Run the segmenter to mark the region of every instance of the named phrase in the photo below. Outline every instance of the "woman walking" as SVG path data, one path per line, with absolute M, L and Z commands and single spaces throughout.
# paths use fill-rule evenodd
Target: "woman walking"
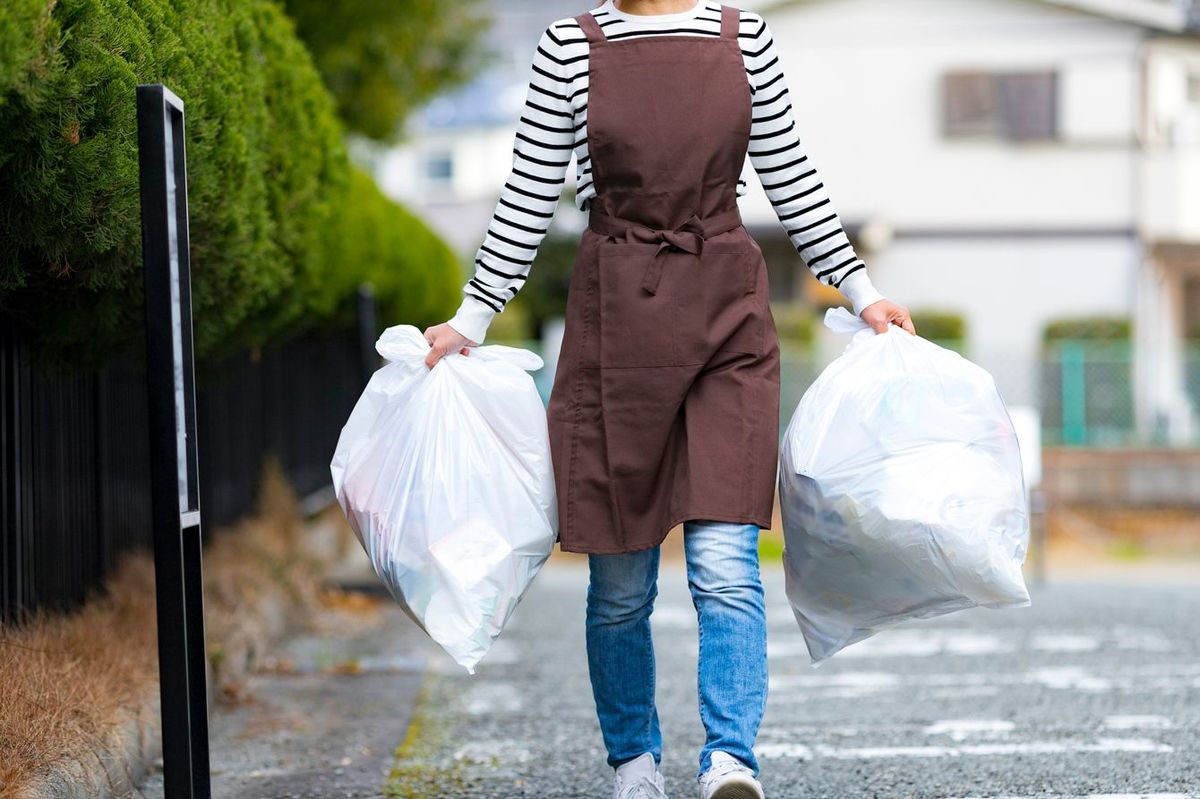
M 559 510 L 560 548 L 590 556 L 585 628 L 589 673 L 616 799 L 664 798 L 650 617 L 656 592 L 660 545 L 672 528 L 683 523 L 688 582 L 699 618 L 699 711 L 707 734 L 696 771 L 701 799 L 763 798 L 754 746 L 767 695 L 766 622 L 757 556 L 758 530 L 770 527 L 778 462 L 779 341 L 768 303 L 767 271 L 761 250 L 742 224 L 737 199 L 747 191 L 740 174 L 748 155 L 792 243 L 818 279 L 841 290 L 857 312 L 880 333 L 893 323 L 915 333 L 907 311 L 875 291 L 796 132 L 786 81 L 767 25 L 760 15 L 711 0 L 606 0 L 599 8 L 549 24 L 537 46 L 523 115 L 516 134 L 512 168 L 455 317 L 424 332 L 432 347 L 427 362 L 483 342 L 489 322 L 522 287 L 557 204 L 573 152 L 577 159 L 577 206 L 589 214 L 570 280 L 561 353 L 547 410 Z

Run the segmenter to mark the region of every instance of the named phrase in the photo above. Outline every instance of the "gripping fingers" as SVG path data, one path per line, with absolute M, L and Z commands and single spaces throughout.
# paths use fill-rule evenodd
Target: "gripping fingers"
M 447 337 L 443 336 L 436 336 L 430 333 L 431 328 L 423 334 L 426 340 L 430 345 L 430 351 L 426 357 L 424 362 L 430 370 L 441 358 L 453 351 L 455 344 L 451 343 Z M 457 350 L 463 355 L 469 355 L 469 348 L 464 346 Z
M 888 323 L 893 323 L 900 327 L 908 333 L 912 335 L 916 335 L 916 331 L 907 308 L 900 306 L 896 306 Z

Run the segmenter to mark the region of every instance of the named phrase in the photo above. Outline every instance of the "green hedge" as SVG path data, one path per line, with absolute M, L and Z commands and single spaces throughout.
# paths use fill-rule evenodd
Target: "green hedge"
M 926 309 L 924 310 L 910 310 L 910 316 L 916 330 L 921 337 L 931 340 L 948 341 L 965 340 L 967 333 L 965 317 L 957 312 Z
M 371 177 L 355 168 L 350 174 L 346 193 L 338 201 L 325 238 L 326 251 L 321 268 L 302 281 L 296 296 L 307 298 L 305 313 L 310 311 L 321 317 L 331 317 L 350 306 L 343 300 L 353 293 L 358 284 L 365 281 L 373 285 L 378 300 L 381 320 L 388 324 L 404 323 L 425 326 L 446 321 L 461 301 L 463 278 L 460 258 L 446 243 L 418 218 L 383 195 Z
M 0 13 L 0 305 L 23 321 L 47 353 L 78 363 L 97 363 L 141 334 L 141 258 L 134 92 L 138 83 L 163 82 L 185 101 L 186 112 L 195 342 L 199 358 L 215 357 L 335 317 L 358 281 L 372 279 L 391 322 L 429 323 L 452 312 L 461 280 L 457 258 L 418 220 L 381 196 L 370 179 L 351 168 L 333 103 L 290 19 L 270 0 L 7 0 Z
M 810 305 L 789 301 L 787 302 L 770 302 L 770 308 L 779 339 L 797 347 L 807 348 L 812 346 L 815 342 L 817 327 L 823 317 L 823 311 L 819 317 Z
M 1083 317 L 1064 318 L 1048 322 L 1043 329 L 1043 343 L 1047 344 L 1064 339 L 1077 340 L 1082 339 L 1098 341 L 1128 341 L 1132 334 L 1132 322 L 1128 316 L 1087 316 Z

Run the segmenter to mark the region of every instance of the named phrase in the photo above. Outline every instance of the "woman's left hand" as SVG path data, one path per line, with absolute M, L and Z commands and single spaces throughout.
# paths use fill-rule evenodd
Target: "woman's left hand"
M 907 308 L 884 298 L 870 304 L 863 309 L 860 316 L 866 322 L 878 333 L 883 333 L 887 331 L 888 325 L 893 323 L 901 327 L 909 333 L 915 335 L 916 331 Z

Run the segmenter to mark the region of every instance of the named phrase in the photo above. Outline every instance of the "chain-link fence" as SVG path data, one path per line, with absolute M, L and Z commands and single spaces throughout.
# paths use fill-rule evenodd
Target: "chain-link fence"
M 1136 439 L 1132 349 L 1128 342 L 1103 343 L 1079 341 L 1061 341 L 1040 359 L 1039 367 L 1043 441 L 1048 445 L 1091 446 L 1108 446 L 1134 443 Z

